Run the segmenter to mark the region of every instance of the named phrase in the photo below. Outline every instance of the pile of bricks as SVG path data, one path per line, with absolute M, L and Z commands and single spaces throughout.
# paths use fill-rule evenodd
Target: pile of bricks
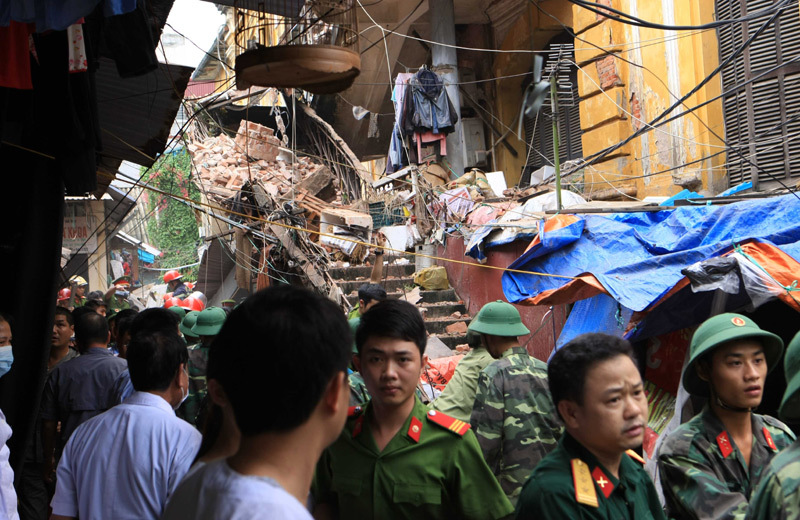
M 188 149 L 196 166 L 201 187 L 210 195 L 216 198 L 225 199 L 232 197 L 248 180 L 259 181 L 273 197 L 278 198 L 290 194 L 292 187 L 322 169 L 327 168 L 307 157 L 298 157 L 295 165 L 291 164 L 291 151 L 285 154 L 286 160 L 278 157 L 281 152 L 280 142 L 274 135 L 273 130 L 253 122 L 243 121 L 235 140 L 224 134 L 189 144 Z

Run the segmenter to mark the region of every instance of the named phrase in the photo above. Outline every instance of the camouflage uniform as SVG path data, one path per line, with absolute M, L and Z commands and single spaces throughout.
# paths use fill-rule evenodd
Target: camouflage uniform
M 540 460 L 556 447 L 563 430 L 550 396 L 547 381 L 547 367 L 545 363 L 530 356 L 523 347 L 514 347 L 504 352 L 501 358 L 488 366 L 480 375 L 471 421 L 485 459 L 497 478 L 510 501 L 515 505 L 523 485 Z
M 189 357 L 187 365 L 187 369 L 189 380 L 189 384 L 188 388 L 189 392 L 188 397 L 178 410 L 178 416 L 182 418 L 191 424 L 196 425 L 197 417 L 204 399 L 207 393 L 207 373 L 208 355 L 209 347 L 199 344 L 189 349 Z
M 360 373 L 349 370 L 350 397 L 349 404 L 352 406 L 361 405 L 366 403 L 370 400 L 370 396 L 365 384 L 364 380 Z
M 469 423 L 473 408 L 480 375 L 485 368 L 494 361 L 491 356 L 485 348 L 475 348 L 468 353 L 458 362 L 455 372 L 442 393 L 428 405 L 432 409 Z
M 773 520 L 786 520 L 800 518 L 800 443 L 796 442 L 775 457 L 763 473 L 760 484 L 752 496 L 747 518 L 754 520 L 768 519 Z
M 676 518 L 689 519 L 712 518 L 745 518 L 750 496 L 760 481 L 763 470 L 776 454 L 794 441 L 795 436 L 787 426 L 773 417 L 751 414 L 753 437 L 754 436 L 749 467 L 744 461 L 731 435 L 726 432 L 723 424 L 707 406 L 698 415 L 679 427 L 664 440 L 658 452 L 658 463 L 668 516 Z

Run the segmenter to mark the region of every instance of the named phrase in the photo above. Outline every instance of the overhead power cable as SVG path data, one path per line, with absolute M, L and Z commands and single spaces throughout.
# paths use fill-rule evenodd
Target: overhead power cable
M 729 25 L 736 23 L 740 23 L 760 18 L 772 13 L 779 12 L 786 8 L 787 2 L 782 0 L 778 1 L 770 7 L 757 11 L 735 19 L 725 19 L 699 25 L 666 25 L 647 21 L 612 7 L 585 0 L 566 0 L 572 3 L 606 18 L 626 24 L 644 28 L 677 31 L 688 30 L 698 30 L 713 29 Z M 618 16 L 613 16 L 609 13 L 615 13 Z

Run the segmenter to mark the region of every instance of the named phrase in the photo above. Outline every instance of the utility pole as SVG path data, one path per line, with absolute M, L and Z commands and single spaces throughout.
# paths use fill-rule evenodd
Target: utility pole
M 452 133 L 447 136 L 447 159 L 451 166 L 455 177 L 461 176 L 464 172 L 465 162 L 465 148 L 463 130 L 463 124 L 461 118 L 461 102 L 459 86 L 459 78 L 455 29 L 454 0 L 429 0 L 429 12 L 431 27 L 432 40 L 446 45 L 433 44 L 431 49 L 432 65 L 432 70 L 441 76 L 452 104 L 458 114 L 458 120 Z
M 554 72 L 550 77 L 550 83 L 552 122 L 553 143 L 554 155 L 554 169 L 556 185 L 557 211 L 561 211 L 562 207 L 561 190 L 561 179 L 559 149 L 559 112 L 557 86 L 557 74 Z M 557 73 L 558 69 L 556 66 L 555 70 Z

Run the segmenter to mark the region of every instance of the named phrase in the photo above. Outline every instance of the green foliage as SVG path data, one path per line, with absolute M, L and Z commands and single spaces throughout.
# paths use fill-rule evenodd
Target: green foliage
M 156 192 L 150 191 L 147 199 L 148 211 L 151 216 L 147 223 L 148 234 L 154 245 L 163 252 L 163 256 L 156 260 L 156 266 L 163 268 L 171 268 L 198 262 L 197 249 L 199 241 L 198 227 L 193 208 L 181 201 Z M 198 188 L 191 179 L 191 159 L 185 149 L 171 153 L 164 153 L 149 171 L 142 170 L 143 180 L 150 185 L 164 192 L 196 201 L 200 200 Z M 185 280 L 192 280 L 196 278 L 197 267 L 182 271 Z

